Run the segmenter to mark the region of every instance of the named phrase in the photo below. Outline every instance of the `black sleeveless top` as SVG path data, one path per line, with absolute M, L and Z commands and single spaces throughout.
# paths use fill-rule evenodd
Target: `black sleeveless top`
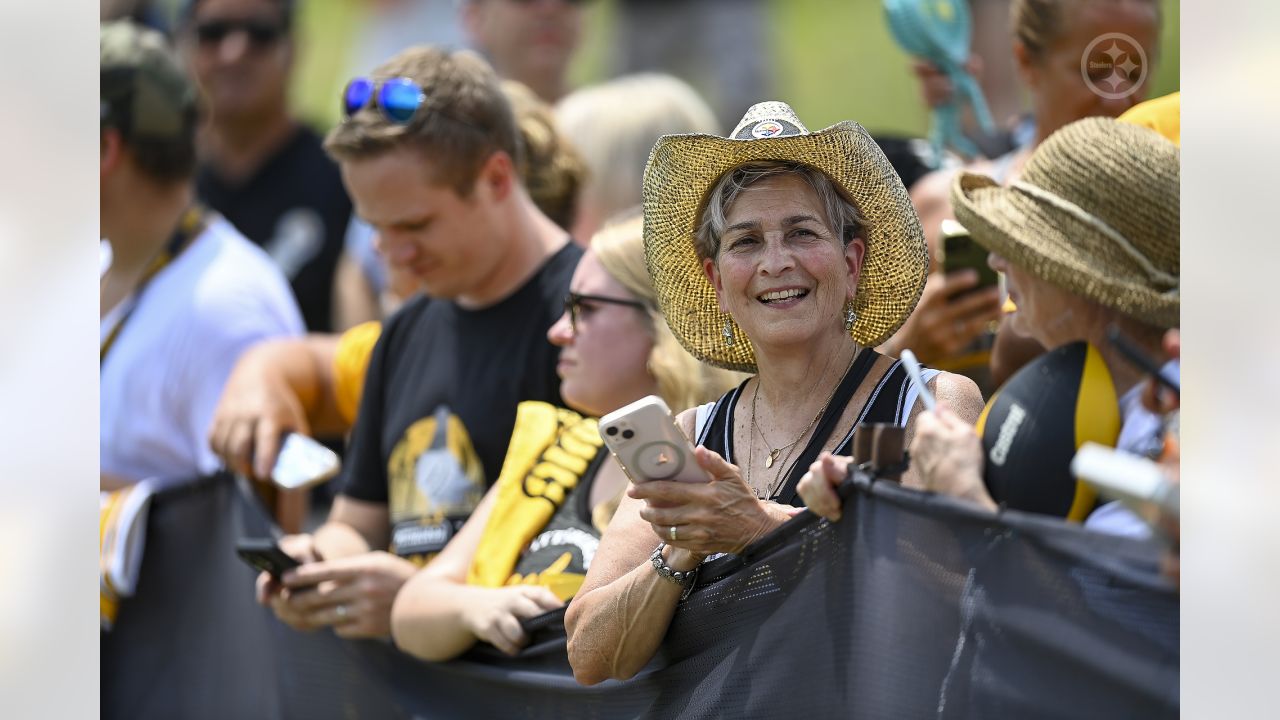
M 831 435 L 838 435 L 840 439 L 832 453 L 847 456 L 852 454 L 852 439 L 856 428 L 863 423 L 889 423 L 904 426 L 911 410 L 905 402 L 909 385 L 907 374 L 900 360 L 896 360 L 886 373 L 880 378 L 853 424 L 846 428 L 836 427 L 829 435 L 819 438 L 816 431 L 800 454 L 801 459 L 808 452 L 816 456 L 812 449 L 813 444 L 824 445 Z M 734 409 L 749 379 L 717 400 L 696 439 L 696 444 L 715 451 L 731 463 L 736 463 L 733 446 Z M 812 461 L 801 463 L 798 459 L 791 468 L 784 470 L 790 475 L 771 499 L 795 506 L 803 506 L 803 502 L 795 492 L 795 486 L 800 476 Z M 864 348 L 855 360 L 849 372 L 863 374 L 850 395 L 867 380 L 865 376 L 881 355 L 870 348 Z

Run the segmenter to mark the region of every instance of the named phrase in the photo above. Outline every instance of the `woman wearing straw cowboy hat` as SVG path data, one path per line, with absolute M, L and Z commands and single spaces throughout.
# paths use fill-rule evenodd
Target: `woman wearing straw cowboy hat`
M 1085 339 L 1100 353 L 1120 399 L 1122 422 L 1118 448 L 1136 452 L 1159 432 L 1159 419 L 1141 406 L 1142 372 L 1119 355 L 1107 336 L 1113 324 L 1152 357 L 1163 357 L 1162 336 L 1179 324 L 1179 148 L 1151 130 L 1106 118 L 1088 118 L 1065 126 L 1050 137 L 1032 154 L 1022 178 L 1003 188 L 989 177 L 964 172 L 952 186 L 957 217 L 991 253 L 989 263 L 1008 277 L 1010 295 L 1018 305 L 1017 328 L 1051 349 Z M 984 484 L 982 447 L 972 428 L 948 410 L 922 414 L 911 453 L 921 487 L 968 498 L 994 510 L 995 505 Z M 842 461 L 826 458 L 812 466 L 799 491 L 811 510 L 832 518 L 839 516 L 832 485 L 841 479 Z M 1101 507 L 1086 519 L 1086 526 L 1117 533 L 1142 535 L 1148 532 L 1139 520 L 1113 504 Z M 1161 372 L 1176 381 L 1177 362 L 1169 362 Z
M 898 422 L 912 434 L 913 396 L 898 362 L 870 349 L 893 333 L 912 310 L 924 284 L 927 261 L 922 231 L 901 181 L 863 127 L 848 121 L 811 134 L 786 103 L 770 102 L 753 106 L 729 138 L 704 135 L 664 136 L 653 148 L 644 182 L 646 256 L 661 308 L 675 337 L 695 356 L 718 367 L 756 373 L 717 402 L 681 414 L 678 424 L 697 443 L 696 459 L 711 479 L 706 483 L 649 481 L 632 484 L 605 536 L 582 588 L 566 614 L 570 659 L 579 682 L 631 677 L 652 657 L 696 568 L 707 555 L 738 552 L 795 514 L 795 484 L 808 463 L 823 450 L 847 454 L 853 429 L 860 421 Z M 975 419 L 982 404 L 977 388 L 967 378 L 930 372 L 929 385 L 965 418 Z

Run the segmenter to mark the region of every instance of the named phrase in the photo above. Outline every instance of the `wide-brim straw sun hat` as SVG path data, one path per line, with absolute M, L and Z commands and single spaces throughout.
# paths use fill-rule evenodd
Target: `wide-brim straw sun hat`
M 644 241 L 647 263 L 664 317 L 675 336 L 693 356 L 718 367 L 747 372 L 757 369 L 751 341 L 721 309 L 696 251 L 694 239 L 711 188 L 726 173 L 743 164 L 758 161 L 800 162 L 824 173 L 853 201 L 866 221 L 864 233 L 866 251 L 854 302 L 857 318 L 849 334 L 862 345 L 875 346 L 885 341 L 900 327 L 918 303 L 929 266 L 922 228 L 902 181 L 874 140 L 859 124 L 848 120 L 811 134 L 786 103 L 765 102 L 752 106 L 728 138 L 703 134 L 667 135 L 658 140 L 651 153 L 644 176 Z M 728 346 L 722 337 L 726 322 L 733 323 L 737 341 Z
M 1168 328 L 1179 326 L 1180 176 L 1180 148 L 1152 130 L 1106 118 L 1086 118 L 1059 129 L 1035 150 L 1019 180 L 1003 187 L 987 176 L 962 172 L 952 184 L 952 199 L 956 217 L 980 244 L 1041 279 L 1153 326 Z

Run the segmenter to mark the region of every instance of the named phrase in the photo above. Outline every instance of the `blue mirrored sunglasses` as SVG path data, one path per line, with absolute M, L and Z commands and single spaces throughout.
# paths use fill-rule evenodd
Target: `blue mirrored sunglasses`
M 349 82 L 343 93 L 343 109 L 345 117 L 350 117 L 373 102 L 387 120 L 402 124 L 408 123 L 426 100 L 426 95 L 418 84 L 406 78 L 398 77 L 376 82 L 366 77 L 357 77 Z

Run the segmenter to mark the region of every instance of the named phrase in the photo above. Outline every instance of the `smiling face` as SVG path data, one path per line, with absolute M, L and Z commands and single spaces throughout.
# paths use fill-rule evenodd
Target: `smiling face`
M 759 350 L 801 344 L 819 349 L 818 343 L 849 337 L 843 326 L 843 308 L 856 292 L 865 246 L 863 239 L 855 237 L 846 248 L 831 228 L 819 196 L 805 180 L 791 173 L 765 178 L 742 190 L 725 212 L 726 227 L 721 237 L 717 257 L 704 260 L 704 269 L 715 290 L 721 310 L 730 314 Z
M 561 395 L 569 405 L 587 414 L 598 417 L 647 395 L 659 393 L 657 381 L 646 367 L 654 345 L 652 325 L 647 314 L 637 307 L 583 299 L 580 303 L 576 323 L 572 322 L 567 310 L 548 332 L 548 340 L 561 348 L 557 371 L 561 379 Z M 580 260 L 571 282 L 571 289 L 574 293 L 634 302 L 639 300 L 608 273 L 592 251 L 588 250 Z
M 510 245 L 498 221 L 497 196 L 511 191 L 510 164 L 495 161 L 501 154 L 492 155 L 467 198 L 462 197 L 447 184 L 431 181 L 430 161 L 415 149 L 402 148 L 365 157 L 340 161 L 344 184 L 351 195 L 356 213 L 375 229 L 375 246 L 393 267 L 416 278 L 428 295 L 482 305 L 492 299 L 501 276 L 500 270 Z

